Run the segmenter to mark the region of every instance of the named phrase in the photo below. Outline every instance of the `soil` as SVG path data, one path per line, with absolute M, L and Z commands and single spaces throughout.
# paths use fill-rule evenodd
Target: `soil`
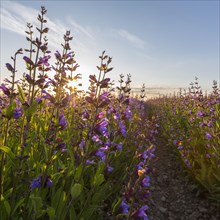
M 149 220 L 220 220 L 220 208 L 213 205 L 208 198 L 206 193 L 194 182 L 190 178 L 185 169 L 181 161 L 174 152 L 173 148 L 167 145 L 165 140 L 160 139 L 159 144 L 156 148 L 155 153 L 156 159 L 151 161 L 151 165 L 150 166 L 152 170 L 151 177 L 151 184 L 150 188 L 151 194 L 151 200 L 149 206 L 148 214 Z

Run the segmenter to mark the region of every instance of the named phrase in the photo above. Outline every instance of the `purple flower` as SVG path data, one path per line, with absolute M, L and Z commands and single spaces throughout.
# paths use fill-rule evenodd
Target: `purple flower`
M 108 92 L 104 92 L 100 95 L 100 99 L 107 100 L 109 100 L 108 97 L 110 93 Z
M 178 150 L 182 150 L 183 148 L 182 144 L 181 146 L 180 144 L 178 147 Z
M 58 50 L 57 52 L 56 50 L 55 56 L 57 60 L 61 61 L 62 59 L 61 55 Z
M 42 102 L 42 98 L 38 97 L 34 99 L 37 100 L 35 101 L 39 104 L 43 103 Z
M 102 133 L 101 134 L 105 137 L 109 137 L 108 128 L 107 130 L 108 120 L 105 118 L 104 118 L 94 126 L 96 127 L 95 128 L 96 132 Z
M 49 94 L 49 93 L 44 90 L 42 90 L 42 93 L 46 94 L 45 95 L 41 97 L 49 100 L 50 100 L 51 103 L 55 103 L 55 98 Z
M 198 111 L 197 114 L 200 118 L 201 117 L 203 116 L 203 113 L 200 111 Z
M 123 112 L 125 114 L 125 118 L 131 121 L 132 119 L 132 113 L 130 109 L 129 108 L 125 108 L 127 109 Z
M 206 158 L 211 158 L 211 155 L 207 153 L 206 156 Z
M 189 166 L 190 168 L 191 164 L 187 159 L 184 159 L 184 161 L 188 168 Z
M 145 160 L 147 157 L 147 150 L 146 150 L 144 151 L 143 151 L 142 155 L 141 153 L 141 158 Z
M 107 79 L 103 79 L 100 83 L 100 87 L 103 88 L 107 88 L 109 84 L 110 78 L 105 78 Z
M 142 162 L 139 162 L 137 166 L 137 170 L 142 170 L 143 168 L 144 162 L 140 161 Z
M 108 114 L 112 113 L 114 110 L 113 106 L 108 106 Z
M 59 143 L 56 147 L 56 150 L 61 150 L 66 149 L 66 144 L 63 142 Z
M 83 138 L 81 142 L 79 145 L 80 149 L 83 150 L 85 146 L 85 140 Z
M 64 130 L 67 126 L 68 124 L 63 114 L 61 116 L 60 114 L 59 121 L 59 125 L 60 125 L 62 130 Z
M 48 79 L 50 80 L 44 85 L 47 87 L 51 84 L 54 86 L 56 86 L 56 82 L 52 79 Z
M 86 160 L 86 164 L 89 165 L 90 165 L 94 164 L 94 160 Z
M 133 213 L 132 212 L 132 217 L 134 217 L 135 219 L 138 218 L 136 219 L 141 218 L 144 220 L 148 220 L 148 217 L 146 213 L 144 212 L 148 209 L 150 208 L 146 205 L 144 206 L 143 206 L 138 210 Z
M 212 122 L 208 122 L 207 126 L 210 127 L 212 127 Z
M 119 207 L 119 212 L 124 214 L 128 214 L 129 213 L 129 209 L 130 207 L 127 203 L 126 205 L 125 199 L 123 199 L 120 206 Z
M 49 55 L 47 56 L 42 57 L 44 58 L 39 58 L 38 65 L 44 64 L 43 65 L 47 66 L 51 65 L 48 63 L 48 60 L 52 57 Z
M 12 64 L 6 63 L 6 66 L 9 71 L 14 72 L 14 68 L 10 65 Z
M 107 170 L 108 172 L 112 172 L 113 171 L 113 167 L 112 167 L 108 165 L 107 166 Z
M 210 140 L 212 137 L 212 135 L 210 133 L 206 132 L 205 137 L 206 135 L 206 139 Z
M 84 120 L 89 119 L 90 116 L 88 111 L 86 110 L 85 109 L 82 115 Z
M 114 115 L 114 119 L 118 120 L 120 117 L 119 111 L 118 113 L 117 111 Z
M 97 119 L 102 119 L 106 113 L 106 111 L 101 111 L 103 112 L 98 113 L 96 116 Z
M 102 148 L 98 149 L 95 153 L 95 155 L 101 157 L 102 161 L 104 162 L 106 160 L 106 156 L 104 152 L 105 149 Z
M 2 88 L 3 93 L 8 96 L 10 96 L 10 90 L 4 85 L 6 84 L 1 84 L 0 87 L 1 90 Z
M 52 180 L 48 178 L 47 177 L 46 185 L 49 187 L 51 187 L 53 184 Z
M 189 109 L 188 114 L 192 114 L 192 110 L 190 110 Z
M 120 143 L 116 144 L 117 151 L 118 149 L 121 153 L 122 151 L 122 143 Z
M 202 127 L 206 125 L 202 122 L 199 122 L 199 127 Z
M 23 58 L 27 64 L 32 65 L 30 66 L 34 66 L 34 64 L 32 60 L 26 56 L 23 57 Z
M 142 184 L 140 184 L 144 187 L 146 187 L 150 186 L 150 177 L 146 175 L 144 179 L 142 180 Z
M 41 176 L 39 175 L 38 177 L 34 179 L 30 186 L 32 189 L 41 187 Z
M 92 138 L 93 141 L 95 142 L 99 142 L 100 140 L 98 135 L 94 135 Z
M 126 127 L 123 122 L 124 121 L 119 121 L 119 123 L 120 131 L 123 137 L 127 136 L 126 135 Z
M 22 116 L 23 111 L 22 110 L 21 108 L 15 108 L 14 111 L 14 118 L 17 119 Z

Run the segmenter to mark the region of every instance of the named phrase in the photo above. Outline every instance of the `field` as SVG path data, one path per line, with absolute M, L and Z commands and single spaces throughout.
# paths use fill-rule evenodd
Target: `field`
M 46 10 L 42 7 L 38 19 L 40 24 L 37 30 L 38 37 L 33 38 L 33 26 L 28 23 L 27 40 L 30 46 L 27 50 L 19 49 L 14 55 L 11 62 L 5 65 L 11 75 L 1 86 L 0 106 L 0 219 L 52 219 L 80 219 L 153 219 L 150 215 L 152 209 L 167 212 L 159 207 L 152 207 L 152 201 L 151 188 L 157 183 L 154 179 L 155 167 L 162 170 L 162 164 L 157 167 L 158 160 L 166 160 L 166 155 L 161 156 L 157 153 L 166 149 L 176 156 L 174 164 L 179 164 L 183 172 L 195 186 L 196 192 L 200 192 L 214 208 L 213 215 L 219 216 L 217 210 L 220 204 L 220 92 L 216 82 L 213 83 L 213 91 L 209 94 L 204 94 L 201 90 L 197 78 L 188 91 L 182 91 L 177 95 L 146 100 L 144 84 L 139 96 L 131 97 L 131 75 L 119 75 L 119 85 L 116 89 L 110 78 L 113 68 L 111 64 L 112 58 L 104 52 L 100 56 L 100 63 L 97 67 L 98 74 L 89 76 L 90 86 L 88 91 L 80 90 L 80 81 L 81 75 L 76 73 L 78 66 L 75 55 L 70 46 L 72 38 L 69 30 L 65 33 L 62 45 L 62 51 L 57 51 L 53 54 L 48 48 L 48 41 L 46 37 L 48 30 L 45 18 Z M 16 80 L 17 56 L 23 56 L 23 62 L 27 70 L 22 79 Z M 203 217 L 211 220 L 210 213 L 206 213 Z M 56 63 L 50 63 L 51 56 L 55 57 Z M 53 77 L 47 77 L 53 71 Z M 71 86 L 70 82 L 74 82 L 76 86 Z

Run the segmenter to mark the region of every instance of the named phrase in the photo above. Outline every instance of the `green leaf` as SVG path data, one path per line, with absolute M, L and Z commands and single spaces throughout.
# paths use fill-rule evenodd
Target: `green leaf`
M 43 198 L 39 197 L 30 196 L 31 202 L 32 200 L 32 205 L 34 209 L 35 213 L 41 209 L 42 205 L 42 199 Z
M 105 200 L 109 200 L 108 199 L 111 194 L 112 190 L 111 191 L 108 183 L 108 182 L 104 184 L 97 188 L 97 189 L 94 194 L 92 198 L 92 204 L 96 204 L 98 205 Z
M 112 212 L 114 215 L 117 211 L 122 201 L 122 200 L 123 199 L 119 198 L 116 200 L 115 201 L 113 204 Z
M 96 174 L 94 178 L 93 184 L 95 185 L 93 186 L 99 186 L 103 183 L 105 179 L 103 174 L 97 174 L 99 175 Z
M 21 198 L 16 204 L 14 209 L 13 210 L 12 214 L 14 214 L 18 208 L 19 207 L 24 203 L 25 199 L 23 198 Z
M 9 147 L 5 146 L 0 146 L 0 151 L 4 152 L 8 157 L 9 155 L 9 157 L 11 160 L 13 164 L 14 165 L 15 165 L 14 161 L 15 159 L 15 155 L 14 154 Z
M 8 215 L 10 215 L 11 211 L 11 207 L 9 203 L 3 196 L 4 195 L 1 195 L 1 199 L 0 202 L 3 202 L 3 204 Z
M 7 108 L 6 113 L 6 115 L 8 118 L 12 118 L 14 113 L 14 109 L 16 108 L 16 103 L 13 101 Z
M 34 115 L 37 110 L 38 104 L 35 100 L 34 100 L 31 106 L 28 107 L 24 109 L 25 115 L 28 117 L 30 117 Z
M 70 218 L 68 219 L 77 219 L 77 218 L 74 206 L 72 206 L 69 211 L 70 213 Z
M 75 179 L 77 181 L 79 181 L 82 171 L 83 166 L 82 163 L 76 168 Z
M 73 199 L 77 198 L 80 194 L 82 190 L 82 188 L 81 184 L 77 183 L 76 183 L 72 186 L 71 191 L 71 195 Z
M 47 213 L 49 217 L 50 220 L 54 220 L 55 218 L 55 209 L 51 207 L 48 207 L 47 209 Z
M 54 208 L 56 215 L 56 219 L 62 220 L 65 215 L 65 212 L 67 212 L 68 212 L 66 201 L 67 197 L 66 198 L 66 193 L 64 192 L 62 187 L 60 187 L 52 197 L 52 208 Z M 65 210 L 65 211 L 64 213 L 63 211 Z
M 96 170 L 96 174 L 100 174 L 104 172 L 103 171 L 105 168 L 105 163 L 101 162 L 98 167 L 97 172 Z
M 99 206 L 95 205 L 90 205 L 90 206 L 86 208 L 86 209 L 83 213 L 81 218 L 80 219 L 80 220 L 83 219 L 87 220 L 88 219 L 93 219 L 95 218 L 91 218 L 93 214 L 97 209 Z
M 58 206 L 60 199 L 62 191 L 62 187 L 60 187 L 55 193 L 54 195 L 53 193 L 52 200 L 52 206 L 56 211 L 56 209 Z
M 22 89 L 19 85 L 17 85 L 20 96 L 23 103 L 25 102 L 25 96 Z

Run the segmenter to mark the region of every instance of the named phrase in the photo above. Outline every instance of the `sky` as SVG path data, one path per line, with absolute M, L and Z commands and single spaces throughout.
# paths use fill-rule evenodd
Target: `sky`
M 49 43 L 49 47 L 53 55 L 56 50 L 61 50 L 62 37 L 66 30 L 70 30 L 73 37 L 71 46 L 75 53 L 75 57 L 80 66 L 77 71 L 83 75 L 82 83 L 87 87 L 89 74 L 98 74 L 96 66 L 100 64 L 99 56 L 104 49 L 112 59 L 112 63 L 113 71 L 109 73 L 109 77 L 117 83 L 120 74 L 131 74 L 132 83 L 132 87 L 140 87 L 144 82 L 146 87 L 181 88 L 187 88 L 192 81 L 198 76 L 201 87 L 206 90 L 211 88 L 213 80 L 219 81 L 220 71 L 219 55 L 220 47 L 219 43 L 220 2 L 219 0 L 200 1 L 196 0 L 172 1 L 49 1 L 19 1 L 1 0 L 0 6 L 1 20 L 0 24 L 1 44 L 0 54 L 1 60 L 1 82 L 5 78 L 10 76 L 4 64 L 11 61 L 10 58 L 19 48 L 28 48 L 25 31 L 27 22 L 31 23 L 35 26 L 39 25 L 36 18 L 39 12 L 41 6 L 45 6 L 48 11 L 46 17 L 48 21 L 47 25 L 50 30 L 48 35 Z M 18 68 L 17 77 L 20 78 L 25 70 L 22 55 L 18 60 Z

